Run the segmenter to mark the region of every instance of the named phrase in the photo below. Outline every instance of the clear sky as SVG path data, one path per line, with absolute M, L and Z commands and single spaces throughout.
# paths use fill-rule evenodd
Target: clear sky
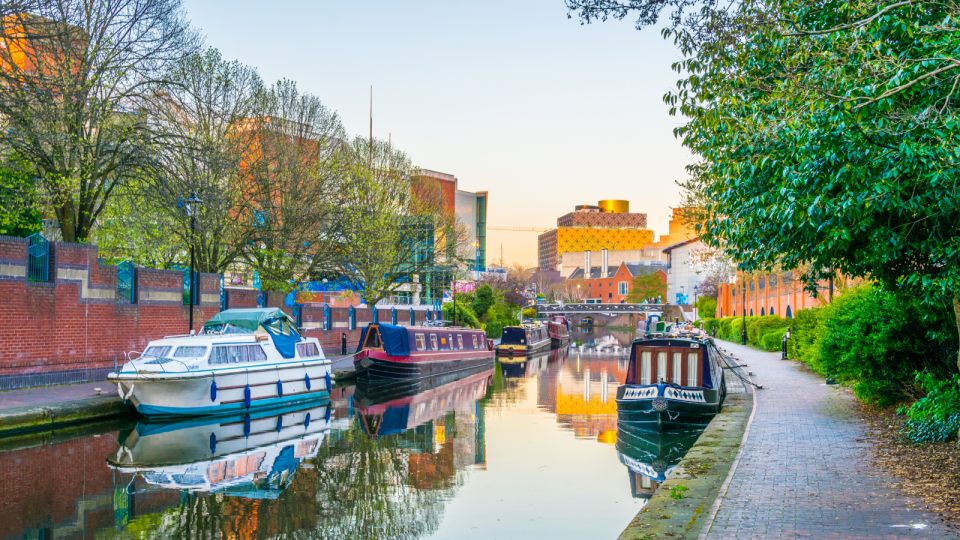
M 351 135 L 369 133 L 369 88 L 374 90 L 374 136 L 386 139 L 390 132 L 395 146 L 407 152 L 418 166 L 455 175 L 464 191 L 489 191 L 489 226 L 550 227 L 576 204 L 593 204 L 602 199 L 629 199 L 632 212 L 645 212 L 656 235 L 666 233 L 670 208 L 679 204 L 680 191 L 675 181 L 686 177 L 684 167 L 692 158 L 671 132 L 680 120 L 669 116 L 661 96 L 675 85 L 678 76 L 669 67 L 680 55 L 654 28 L 637 31 L 629 20 L 583 26 L 568 17 L 563 0 L 486 0 L 479 2 L 440 0 L 263 1 L 237 0 L 184 0 L 193 23 L 224 56 L 256 67 L 265 81 L 290 78 L 338 112 Z M 536 265 L 536 233 L 488 232 L 489 262 L 498 261 L 501 241 L 505 261 Z

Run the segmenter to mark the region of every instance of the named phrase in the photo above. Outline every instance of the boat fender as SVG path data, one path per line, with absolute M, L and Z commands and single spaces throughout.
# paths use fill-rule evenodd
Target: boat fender
M 283 423 L 283 416 L 281 415 L 277 417 L 277 423 L 276 430 L 278 434 L 282 431 Z
M 308 412 L 305 417 L 304 422 L 304 428 L 307 429 L 309 428 L 310 420 L 310 413 Z
M 212 402 L 216 402 L 217 392 L 217 385 L 215 381 L 214 380 L 211 384 L 210 391 L 210 398 Z
M 311 389 L 311 382 L 308 374 L 305 374 L 305 379 L 304 377 L 305 383 L 305 385 L 308 391 L 309 390 Z
M 283 397 L 283 390 L 282 381 L 278 379 L 277 384 L 277 389 L 278 397 Z
M 325 372 L 325 377 L 326 389 L 328 392 L 332 392 L 332 387 L 331 376 L 329 371 Z
M 244 402 L 245 408 L 249 409 L 251 406 L 251 390 L 249 386 L 250 385 L 246 385 L 244 391 Z
M 211 433 L 209 441 L 211 454 L 216 452 L 217 441 L 215 433 Z
M 245 437 L 249 437 L 251 429 L 251 418 L 249 414 L 244 415 L 244 424 L 243 428 Z
M 329 403 L 326 409 L 325 418 L 325 422 L 329 424 L 330 419 L 331 415 L 332 407 Z

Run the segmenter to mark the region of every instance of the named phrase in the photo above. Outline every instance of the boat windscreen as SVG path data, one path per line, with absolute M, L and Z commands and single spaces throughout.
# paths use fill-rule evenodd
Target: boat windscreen
M 527 335 L 525 329 L 517 327 L 508 327 L 503 330 L 501 342 L 503 344 L 512 344 L 517 345 L 526 344 L 526 339 Z

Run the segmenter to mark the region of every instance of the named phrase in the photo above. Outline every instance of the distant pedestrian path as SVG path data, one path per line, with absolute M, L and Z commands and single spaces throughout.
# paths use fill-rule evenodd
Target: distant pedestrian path
M 958 538 L 932 513 L 909 508 L 908 503 L 920 504 L 888 486 L 891 478 L 870 466 L 872 443 L 858 414 L 854 398 L 837 387 L 826 386 L 819 377 L 801 370 L 797 363 L 780 360 L 780 354 L 762 352 L 720 340 L 717 345 L 732 353 L 754 373 L 753 379 L 765 388 L 756 392 L 756 411 L 735 473 L 723 497 L 709 530 L 700 538 L 723 539 L 760 538 L 764 539 L 825 538 L 874 539 L 899 538 L 929 539 Z

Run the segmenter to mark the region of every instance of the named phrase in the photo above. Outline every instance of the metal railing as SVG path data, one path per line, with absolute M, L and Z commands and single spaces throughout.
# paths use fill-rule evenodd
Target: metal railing
M 38 233 L 28 237 L 28 281 L 35 282 L 44 282 L 49 281 L 49 241 Z

